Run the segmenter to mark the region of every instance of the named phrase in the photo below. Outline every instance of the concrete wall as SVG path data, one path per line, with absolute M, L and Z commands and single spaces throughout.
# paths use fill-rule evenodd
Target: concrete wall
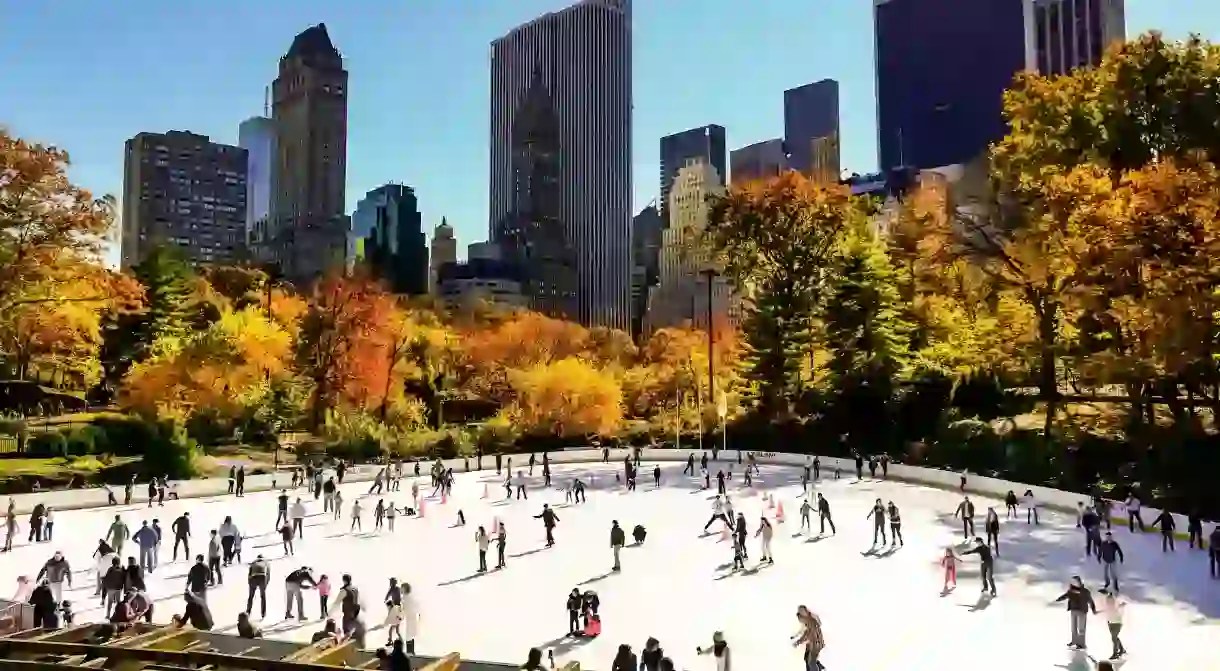
M 1088 502 L 1087 495 L 981 476 L 967 473 L 967 493 L 1001 500 L 1008 491 L 1014 491 L 1018 496 L 1031 489 L 1039 506 L 1074 513 L 1078 502 Z M 60 490 L 12 496 L 19 512 L 27 512 L 40 502 L 60 510 L 106 506 L 106 491 L 102 488 L 79 490 Z M 954 490 L 959 487 L 961 472 L 891 464 L 889 470 L 889 479 Z M 179 481 L 176 488 L 182 498 L 205 497 L 223 495 L 227 492 L 227 480 L 223 478 Z M 552 464 L 601 462 L 603 451 L 592 449 L 572 449 L 549 453 Z M 763 452 L 755 452 L 758 464 L 802 467 L 813 459 L 812 455 Z M 247 476 L 246 492 L 269 491 L 277 479 L 279 486 L 286 486 L 291 476 L 282 472 L 275 479 L 270 475 Z M 641 457 L 646 461 L 684 461 L 691 450 L 656 449 L 644 448 Z M 826 473 L 835 468 L 854 475 L 854 461 L 847 459 L 820 456 L 822 472 Z M 378 470 L 377 466 L 363 465 L 349 469 L 346 482 L 371 481 Z M 719 451 L 719 463 L 738 463 L 749 452 L 736 450 Z M 445 466 L 462 473 L 467 465 L 462 458 L 445 460 Z M 620 462 L 631 452 L 627 449 L 611 449 L 609 457 L 611 462 Z M 1147 524 L 1161 512 L 1157 509 L 1145 506 L 1141 512 Z M 1175 523 L 1182 537 L 1186 532 L 1186 516 L 1174 513 Z M 147 501 L 145 484 L 137 485 L 133 502 Z M 1112 512 L 1116 520 L 1125 518 L 1125 512 L 1117 501 Z M 484 456 L 484 467 L 494 466 L 494 456 Z M 518 464 L 523 464 L 528 457 L 522 454 L 513 454 Z M 116 498 L 122 499 L 122 488 L 114 488 Z M 471 468 L 477 467 L 472 457 L 469 462 Z

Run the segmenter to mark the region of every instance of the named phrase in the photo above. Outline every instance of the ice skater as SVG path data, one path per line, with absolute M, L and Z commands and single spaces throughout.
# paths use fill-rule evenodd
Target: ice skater
M 724 503 L 719 494 L 713 501 L 713 513 L 706 523 L 703 531 L 706 533 L 709 527 L 718 520 L 725 524 L 726 526 L 730 524 L 724 513 Z
M 122 549 L 125 542 L 130 536 L 131 531 L 119 515 L 115 515 L 113 523 L 109 527 L 106 538 L 114 549 L 116 554 L 122 556 Z
M 734 530 L 735 536 L 735 541 L 740 548 L 743 559 L 748 559 L 748 552 L 746 548 L 746 542 L 748 534 L 746 527 L 746 521 L 743 513 L 738 513 Z
M 622 549 L 626 544 L 625 533 L 619 525 L 618 520 L 613 520 L 610 532 L 610 545 L 612 550 L 613 560 L 613 564 L 612 571 L 617 572 L 621 571 L 620 554 Z
M 1129 531 L 1134 532 L 1137 525 L 1141 532 L 1145 531 L 1145 525 L 1141 515 L 1141 500 L 1132 492 L 1126 500 L 1125 505 L 1128 515 Z
M 501 521 L 498 525 L 496 544 L 497 548 L 498 561 L 496 568 L 501 569 L 505 568 L 506 533 L 506 529 L 504 524 Z
M 1005 496 L 1006 519 L 1013 519 L 1018 517 L 1018 500 L 1014 490 L 1009 490 Z M 1078 521 L 1077 527 L 1080 526 Z
M 177 561 L 178 547 L 180 543 L 184 547 L 184 557 L 189 559 L 190 553 L 189 543 L 190 531 L 190 524 L 189 513 L 185 512 L 171 524 L 171 529 L 174 533 L 175 538 L 173 548 L 172 557 L 172 561 Z
M 954 552 L 952 547 L 946 547 L 944 554 L 941 559 L 940 564 L 943 569 L 943 576 L 942 593 L 948 593 L 957 586 L 957 581 L 956 576 L 957 570 L 957 566 L 960 561 Z
M 819 519 L 820 521 L 820 530 L 819 535 L 824 535 L 826 526 L 829 523 L 832 535 L 837 534 L 831 514 L 830 505 L 820 492 L 817 495 Z
M 725 478 L 725 474 L 723 470 L 719 470 L 716 475 L 717 481 L 717 490 L 719 495 L 726 495 Z
M 994 578 L 994 559 L 990 549 L 985 544 L 981 538 L 975 537 L 973 548 L 962 553 L 963 555 L 974 554 L 978 555 L 980 560 L 980 576 L 982 584 L 982 592 L 988 592 L 989 589 L 991 597 L 996 597 L 997 593 Z
M 374 508 L 373 514 L 374 516 L 374 530 L 379 532 L 382 528 L 386 510 L 384 499 L 379 499 Z
M 1120 592 L 1118 564 L 1125 560 L 1121 546 L 1114 540 L 1111 532 L 1107 532 L 1105 538 L 1101 543 L 1098 552 L 1098 558 L 1103 563 L 1104 589 L 1109 588 L 1113 581 L 1113 592 Z
M 1027 524 L 1039 525 L 1038 512 L 1038 503 L 1031 489 L 1027 489 L 1022 497 L 1022 501 L 1026 509 L 1027 517 Z
M 811 531 L 810 514 L 812 511 L 812 507 L 807 497 L 801 501 L 802 503 L 800 507 L 800 532 Z
M 351 510 L 351 524 L 349 529 L 349 533 L 359 528 L 361 532 L 363 531 L 362 526 L 362 515 L 363 509 L 358 498 L 352 502 L 353 504 Z
M 281 490 L 277 498 L 277 515 L 275 523 L 275 528 L 279 528 L 282 523 L 288 523 L 290 520 L 288 510 L 289 497 L 286 490 Z
M 999 558 L 1000 554 L 998 539 L 1000 524 L 998 516 L 993 507 L 988 507 L 985 516 L 984 527 L 986 538 L 986 542 L 989 547 L 993 547 L 995 556 Z
M 887 506 L 887 512 L 889 519 L 891 534 L 891 545 L 896 544 L 900 547 L 904 546 L 904 541 L 901 529 L 901 518 L 899 509 L 891 500 Z
M 765 516 L 760 516 L 759 528 L 754 535 L 760 539 L 761 554 L 760 561 L 769 564 L 774 564 L 771 548 L 774 529 L 769 521 Z
M 553 547 L 555 543 L 553 534 L 556 524 L 560 521 L 548 504 L 544 504 L 542 512 L 535 516 L 535 519 L 542 519 L 544 525 L 546 536 L 546 547 Z
M 1080 576 L 1073 576 L 1069 588 L 1052 603 L 1066 602 L 1070 617 L 1071 637 L 1068 647 L 1077 650 L 1083 650 L 1087 649 L 1086 633 L 1087 629 L 1087 616 L 1090 609 L 1094 615 L 1098 612 L 1090 591 L 1084 585 Z
M 344 502 L 341 493 L 337 488 L 334 493 L 332 504 L 333 516 L 334 521 L 339 521 L 341 517 L 342 506 Z
M 525 480 L 523 471 L 519 470 L 517 473 L 516 486 L 516 498 L 519 500 L 524 499 L 528 499 Z
M 695 476 L 694 453 L 689 453 L 686 461 L 686 465 L 683 471 L 682 475 L 686 475 Z
M 486 555 L 490 545 L 490 539 L 484 527 L 480 525 L 475 534 L 475 538 L 478 555 L 478 560 L 479 564 L 478 573 L 485 573 L 487 569 Z
M 303 538 L 303 521 L 306 515 L 306 509 L 302 499 L 298 497 L 295 502 L 291 507 L 292 526 L 294 537 Z
M 1119 637 L 1123 626 L 1124 614 L 1127 603 L 1119 597 L 1116 591 L 1110 591 L 1103 588 L 1100 592 L 1102 596 L 1102 603 L 1100 609 L 1101 614 L 1106 620 L 1113 650 L 1109 660 L 1117 660 L 1127 654 L 1125 647 Z
M 874 532 L 873 547 L 877 546 L 879 536 L 882 546 L 887 543 L 885 530 L 886 514 L 886 510 L 881 498 L 877 498 L 874 505 L 865 518 L 873 520 Z
M 963 538 L 969 538 L 975 535 L 974 526 L 974 520 L 975 510 L 973 502 L 971 502 L 968 496 L 965 496 L 957 508 L 954 514 L 955 519 L 960 518 L 962 522 Z
M 1153 520 L 1152 526 L 1160 528 L 1162 543 L 1162 552 L 1175 551 L 1174 538 L 1174 533 L 1176 528 L 1176 524 L 1172 514 L 1167 511 L 1163 511 Z
M 659 488 L 661 485 L 661 469 L 659 464 L 654 466 L 653 472 L 654 482 L 654 487 Z

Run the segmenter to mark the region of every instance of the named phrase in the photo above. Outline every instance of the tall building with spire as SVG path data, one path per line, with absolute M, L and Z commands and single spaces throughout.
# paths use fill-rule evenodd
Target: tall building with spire
M 276 130 L 270 224 L 266 235 L 267 260 L 277 263 L 288 278 L 299 283 L 308 283 L 328 271 L 343 266 L 348 221 L 345 216 L 345 201 L 348 75 L 339 52 L 333 44 L 324 24 L 318 24 L 297 35 L 287 53 L 280 59 L 278 76 L 272 84 L 272 117 Z
M 629 0 L 582 0 L 571 6 L 545 15 L 516 28 L 492 43 L 491 84 L 490 238 L 502 247 L 506 260 L 523 268 L 525 293 L 533 309 L 595 325 L 627 329 L 630 323 L 632 188 L 631 155 L 631 16 Z
M 457 242 L 455 238 L 453 228 L 448 224 L 446 219 L 442 216 L 442 221 L 434 229 L 430 244 L 430 266 L 429 293 L 436 296 L 439 291 L 439 280 L 441 267 L 450 263 L 457 263 Z

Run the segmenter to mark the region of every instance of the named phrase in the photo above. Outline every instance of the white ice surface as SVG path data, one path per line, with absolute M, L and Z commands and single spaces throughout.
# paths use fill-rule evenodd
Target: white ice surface
M 261 552 L 272 561 L 273 578 L 266 627 L 269 637 L 306 641 L 319 627 L 316 595 L 307 592 L 308 624 L 283 623 L 283 577 L 293 568 L 306 564 L 338 583 L 340 574 L 353 573 L 368 606 L 370 625 L 378 624 L 384 612 L 380 600 L 390 575 L 411 583 L 420 601 L 423 616 L 416 651 L 436 655 L 457 651 L 468 658 L 519 663 L 530 646 L 554 649 L 557 659 L 578 659 L 587 668 L 608 669 L 618 643 L 629 643 L 638 652 L 647 636 L 656 636 L 681 669 L 713 669 L 711 659 L 694 655 L 696 645 L 708 645 L 713 630 L 723 630 L 734 651 L 735 670 L 799 668 L 799 655 L 789 644 L 797 604 L 806 604 L 823 618 L 827 646 L 822 660 L 831 669 L 873 670 L 986 668 L 991 671 L 1086 668 L 1083 658 L 1068 651 L 1068 617 L 1062 604 L 1050 605 L 1072 574 L 1081 573 L 1090 587 L 1100 588 L 1101 566 L 1084 558 L 1082 537 L 1068 516 L 1044 513 L 1041 526 L 1003 521 L 997 575 L 999 598 L 978 610 L 977 562 L 972 556 L 960 570 L 958 591 L 942 598 L 939 559 L 945 546 L 961 539 L 950 517 L 960 498 L 956 493 L 891 482 L 823 479 L 819 487 L 831 503 L 839 534 L 818 540 L 798 534 L 800 490 L 798 470 L 766 466 L 752 490 L 745 490 L 736 464 L 730 494 L 754 532 L 762 507 L 760 492 L 776 492 L 783 501 L 787 520 L 774 534 L 775 565 L 736 575 L 719 568 L 732 561 L 729 544 L 699 533 L 710 514 L 710 493 L 699 489 L 703 479 L 681 477 L 682 463 L 663 463 L 663 487 L 652 487 L 652 464 L 645 463 L 639 490 L 630 494 L 614 484 L 616 464 L 555 467 L 556 486 L 579 472 L 591 484 L 587 504 L 566 507 L 561 489 L 541 490 L 541 468 L 536 468 L 528 501 L 503 502 L 504 490 L 494 471 L 458 475 L 453 500 L 429 500 L 425 519 L 399 518 L 397 533 L 371 533 L 374 497 L 365 500 L 364 533 L 349 534 L 348 508 L 355 494 L 368 491 L 368 482 L 346 485 L 344 518 L 336 523 L 307 495 L 310 517 L 294 558 L 285 558 L 271 523 L 276 516 L 274 493 L 172 502 L 150 511 L 142 505 L 56 513 L 55 541 L 0 555 L 0 585 L 15 586 L 18 574 L 33 577 L 54 549 L 62 549 L 78 572 L 70 595 L 81 621 L 100 618 L 89 555 L 117 512 L 134 529 L 154 514 L 166 529 L 181 510 L 191 511 L 194 553 L 205 551 L 207 535 L 229 513 L 246 535 L 245 560 Z M 1115 527 L 1126 554 L 1123 589 L 1130 602 L 1123 639 L 1130 653 L 1126 670 L 1220 669 L 1219 627 L 1220 581 L 1209 580 L 1205 553 L 1179 545 L 1177 553 L 1161 554 L 1157 535 L 1133 536 Z M 591 642 L 566 638 L 565 595 L 576 585 L 599 592 L 604 634 Z M 873 537 L 866 515 L 875 496 L 901 508 L 906 546 L 887 557 L 863 556 Z M 187 561 L 169 562 L 168 535 L 160 569 L 148 579 L 161 623 L 180 610 Z M 508 528 L 508 568 L 478 577 L 474 530 L 499 515 Z M 224 584 L 207 595 L 219 630 L 230 630 L 245 604 L 245 566 L 227 569 Z M 622 574 L 610 575 L 609 526 L 614 518 L 627 530 L 644 523 L 649 533 L 645 546 L 624 550 Z M 1092 617 L 1087 631 L 1091 655 L 1105 658 L 1111 651 L 1103 619 Z M 544 501 L 558 508 L 557 546 L 547 550 L 538 514 Z M 409 481 L 387 498 L 402 506 L 409 501 Z M 457 509 L 464 510 L 469 524 L 454 529 Z M 749 567 L 757 565 L 757 541 L 751 538 Z M 980 523 L 988 502 L 977 500 Z M 381 643 L 382 632 L 375 631 L 368 644 Z M 491 498 L 480 498 L 486 481 Z

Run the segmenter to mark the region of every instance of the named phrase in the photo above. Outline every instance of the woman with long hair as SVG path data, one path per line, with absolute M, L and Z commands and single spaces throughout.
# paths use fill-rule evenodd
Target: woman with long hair
M 804 645 L 803 656 L 806 671 L 819 671 L 824 668 L 818 658 L 825 646 L 820 618 L 814 614 L 805 605 L 799 605 L 796 615 L 801 627 L 801 631 L 793 637 L 794 641 L 794 647 Z
M 726 640 L 722 632 L 718 631 L 713 633 L 713 643 L 711 647 L 705 648 L 697 647 L 696 651 L 698 655 L 711 654 L 715 661 L 716 667 L 716 671 L 732 671 L 731 660 L 731 652 Z
M 616 656 L 612 664 L 611 671 L 637 671 L 638 663 L 636 655 L 632 651 L 630 645 L 626 644 L 621 644 L 618 648 Z

